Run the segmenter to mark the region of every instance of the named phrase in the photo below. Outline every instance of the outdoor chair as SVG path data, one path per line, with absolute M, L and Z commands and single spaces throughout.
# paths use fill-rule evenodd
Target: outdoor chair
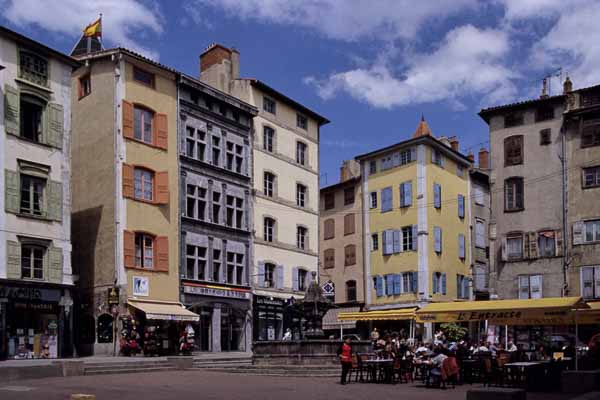
M 427 386 L 435 386 L 446 389 L 448 384 L 451 384 L 454 389 L 459 379 L 459 368 L 455 357 L 447 357 L 442 363 L 439 374 L 430 373 L 427 382 Z
M 355 376 L 355 382 L 357 382 L 359 377 L 360 368 L 359 365 L 359 357 L 357 354 L 353 354 L 352 357 L 352 365 L 348 373 L 347 381 L 350 382 L 352 378 L 352 374 L 356 375 Z
M 414 368 L 413 361 L 411 357 L 407 357 L 409 358 L 403 359 L 400 362 L 400 368 L 399 373 L 400 381 L 401 383 L 403 378 L 407 384 L 409 381 L 414 382 Z

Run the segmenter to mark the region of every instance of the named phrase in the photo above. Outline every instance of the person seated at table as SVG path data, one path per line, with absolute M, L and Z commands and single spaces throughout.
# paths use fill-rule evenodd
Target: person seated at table
M 492 356 L 496 356 L 498 352 L 499 348 L 495 343 L 492 343 L 488 342 L 488 348 L 489 350 L 492 354 Z
M 415 352 L 417 356 L 421 356 L 425 354 L 428 354 L 430 350 L 428 346 L 424 343 L 421 343 L 420 346 L 418 346 Z
M 509 341 L 506 350 L 507 351 L 513 353 L 511 352 L 515 352 L 519 349 L 515 345 L 513 341 Z
M 394 350 L 393 346 L 391 343 L 387 343 L 389 344 L 386 344 L 384 349 L 381 355 L 383 359 L 394 359 L 396 358 L 396 354 Z
M 440 348 L 435 348 L 434 351 L 434 356 L 431 360 L 431 363 L 433 367 L 430 372 L 431 375 L 437 376 L 441 376 L 441 367 L 443 362 L 447 357 L 442 351 Z
M 485 342 L 482 340 L 477 348 L 474 349 L 473 354 L 484 353 L 485 353 L 490 351 Z
M 545 361 L 550 359 L 550 358 L 546 352 L 544 346 L 540 345 L 534 353 L 532 354 L 531 359 L 533 361 Z

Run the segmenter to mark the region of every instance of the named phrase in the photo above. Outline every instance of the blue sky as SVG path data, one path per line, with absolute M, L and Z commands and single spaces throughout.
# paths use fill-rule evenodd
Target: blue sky
M 103 12 L 104 43 L 108 47 L 120 45 L 142 53 L 189 74 L 198 75 L 198 56 L 212 41 L 235 47 L 241 52 L 241 75 L 260 79 L 331 120 L 321 131 L 321 163 L 322 185 L 337 182 L 341 160 L 409 138 L 423 113 L 435 135 L 458 135 L 462 152 L 477 151 L 488 144 L 488 129 L 476 114 L 481 108 L 538 96 L 543 76 L 562 67 L 563 78 L 568 72 L 576 88 L 600 83 L 600 29 L 600 2 L 591 0 L 306 0 L 194 0 L 172 1 L 112 0 L 85 1 L 79 0 L 0 0 L 0 23 L 62 51 L 69 52 L 79 37 L 82 28 Z M 554 95 L 560 90 L 559 77 L 550 79 Z

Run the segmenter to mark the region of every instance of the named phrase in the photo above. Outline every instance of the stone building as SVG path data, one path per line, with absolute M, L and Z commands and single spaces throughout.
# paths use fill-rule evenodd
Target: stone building
M 258 112 L 255 108 L 196 79 L 182 75 L 179 82 L 179 136 L 181 231 L 181 267 L 182 287 L 181 302 L 200 316 L 200 321 L 194 325 L 196 343 L 198 351 L 251 351 L 252 329 L 250 275 L 252 255 L 252 181 L 252 118 Z
M 0 63 L 3 67 L 0 72 L 0 165 L 0 188 L 3 193 L 0 197 L 0 327 L 0 358 L 54 358 L 72 356 L 74 279 L 71 266 L 71 72 L 80 64 L 72 58 L 4 27 L 0 27 Z
M 478 300 L 485 300 L 489 299 L 489 269 L 490 265 L 489 258 L 489 226 L 491 214 L 489 174 L 489 151 L 483 148 L 478 152 L 478 165 L 470 170 L 471 184 L 471 194 L 470 198 L 471 208 L 471 240 L 472 262 L 472 279 L 473 299 Z
M 254 340 L 281 339 L 285 329 L 290 328 L 299 336 L 299 320 L 284 314 L 286 303 L 302 298 L 310 280 L 311 272 L 318 272 L 319 238 L 319 149 L 320 127 L 330 121 L 259 80 L 240 77 L 240 53 L 236 51 L 214 43 L 200 57 L 201 80 L 258 108 L 258 115 L 254 118 L 253 169 L 253 204 L 254 208 L 253 227 L 253 268 L 251 273 L 255 308 Z

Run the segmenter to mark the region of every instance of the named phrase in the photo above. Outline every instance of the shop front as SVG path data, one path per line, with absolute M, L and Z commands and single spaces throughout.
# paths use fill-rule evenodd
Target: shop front
M 285 301 L 281 299 L 269 297 L 258 296 L 254 296 L 254 300 L 253 309 L 254 319 L 253 323 L 254 327 L 254 340 L 258 341 L 275 340 L 282 340 L 284 333 L 284 311 Z
M 20 282 L 16 283 L 8 281 L 0 283 L 0 359 L 30 359 L 53 358 L 70 356 L 71 342 L 71 309 L 72 303 L 70 289 L 61 287 L 57 285 L 50 286 Z
M 219 285 L 203 284 L 188 282 L 183 282 L 183 302 L 191 311 L 199 315 L 199 320 L 191 324 L 194 333 L 195 345 L 195 351 L 213 352 L 244 351 L 250 351 L 251 323 L 250 313 L 251 305 L 251 294 L 249 289 Z

